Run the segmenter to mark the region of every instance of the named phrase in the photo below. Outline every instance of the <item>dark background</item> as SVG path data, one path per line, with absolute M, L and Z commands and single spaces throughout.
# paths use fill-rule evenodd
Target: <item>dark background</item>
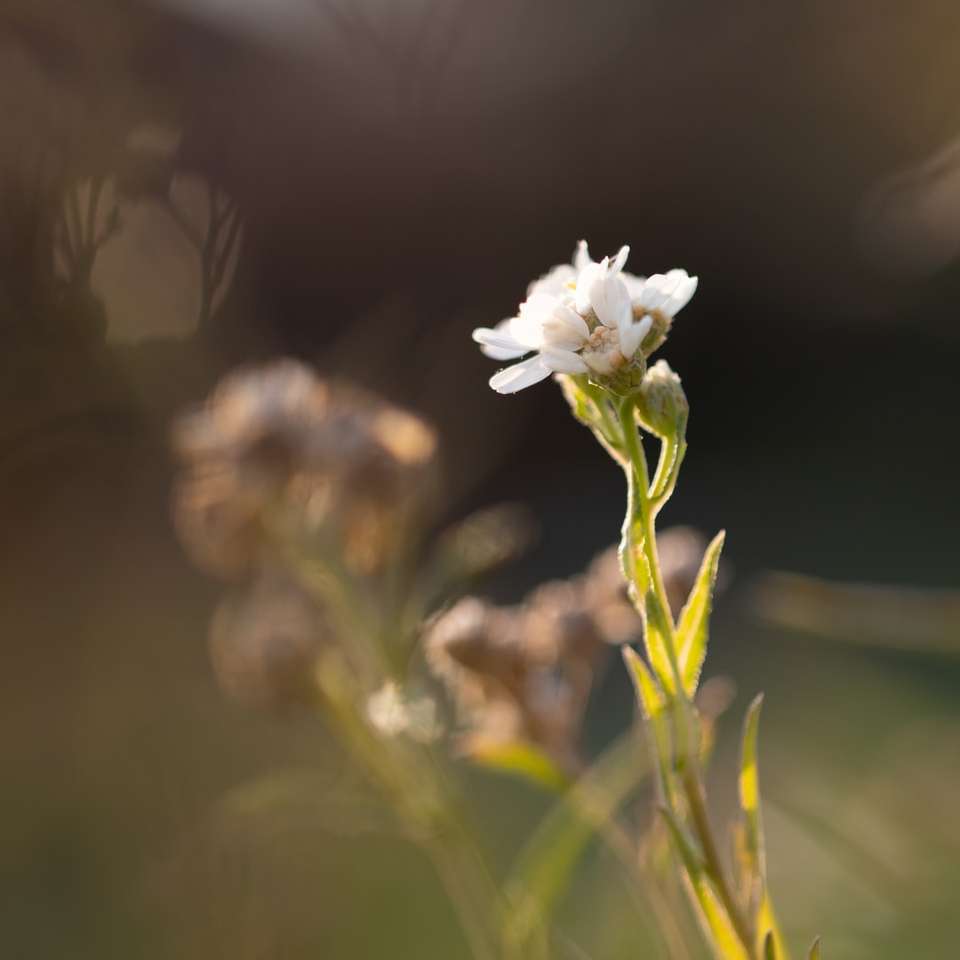
M 960 8 L 951 2 L 530 2 L 394 3 L 246 2 L 68 3 L 8 1 L 0 7 L 4 174 L 0 266 L 0 511 L 4 520 L 1 595 L 4 788 L 0 923 L 9 957 L 458 956 L 454 928 L 426 867 L 398 843 L 327 812 L 225 827 L 224 797 L 265 771 L 309 766 L 338 784 L 340 762 L 312 721 L 251 716 L 221 700 L 206 665 L 205 624 L 218 592 L 183 560 L 169 524 L 168 423 L 234 365 L 289 353 L 372 387 L 431 418 L 441 431 L 449 493 L 438 512 L 447 518 L 504 498 L 529 502 L 544 533 L 528 559 L 489 587 L 506 601 L 548 576 L 573 574 L 616 537 L 622 506 L 621 478 L 549 384 L 503 399 L 485 387 L 496 366 L 478 353 L 468 333 L 512 313 L 529 282 L 587 238 L 596 256 L 630 243 L 630 268 L 642 274 L 683 266 L 701 280 L 664 350 L 691 400 L 690 455 L 666 521 L 727 530 L 734 580 L 713 644 L 713 671 L 735 675 L 745 697 L 767 689 L 771 860 L 789 935 L 833 937 L 832 957 L 952 956 L 951 894 L 960 837 L 949 813 L 957 797 L 956 622 L 944 623 L 941 653 L 897 652 L 764 626 L 749 601 L 756 576 L 768 568 L 920 588 L 955 588 L 957 367 L 960 362 L 960 167 L 952 143 L 960 128 Z M 233 283 L 220 309 L 187 336 L 173 337 L 118 310 L 93 276 L 93 296 L 52 312 L 37 291 L 40 259 L 26 196 L 40 156 L 54 156 L 64 184 L 117 171 L 129 133 L 146 120 L 180 128 L 179 169 L 220 185 L 239 205 L 246 229 Z M 146 308 L 163 276 L 146 237 L 128 284 Z M 614 666 L 599 715 L 626 716 L 626 689 Z M 523 829 L 490 819 L 491 843 L 507 850 Z M 398 904 L 399 890 L 423 885 L 422 919 Z

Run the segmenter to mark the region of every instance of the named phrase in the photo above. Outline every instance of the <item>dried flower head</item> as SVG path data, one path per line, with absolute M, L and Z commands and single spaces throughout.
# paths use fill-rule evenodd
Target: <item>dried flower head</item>
M 517 607 L 497 607 L 473 597 L 462 600 L 432 622 L 424 636 L 428 663 L 450 692 L 467 732 L 461 743 L 467 752 L 481 753 L 489 744 L 522 741 L 536 746 L 568 772 L 579 767 L 578 744 L 580 729 L 596 666 L 609 644 L 635 638 L 640 626 L 639 618 L 629 605 L 618 569 L 618 589 L 614 596 L 607 587 L 598 585 L 592 573 L 565 581 L 554 581 L 537 588 Z M 630 630 L 619 625 L 615 636 L 609 632 L 609 609 L 618 602 L 630 622 Z
M 400 538 L 417 509 L 423 505 L 435 470 L 436 436 L 422 420 L 356 388 L 319 381 L 305 365 L 286 359 L 257 370 L 231 374 L 220 383 L 203 410 L 181 419 L 175 433 L 175 446 L 186 467 L 175 496 L 175 516 L 181 536 L 198 563 L 215 573 L 227 576 L 248 573 L 261 562 L 266 543 L 265 526 L 276 510 L 294 514 L 303 532 L 333 534 L 349 566 L 366 573 L 376 569 Z

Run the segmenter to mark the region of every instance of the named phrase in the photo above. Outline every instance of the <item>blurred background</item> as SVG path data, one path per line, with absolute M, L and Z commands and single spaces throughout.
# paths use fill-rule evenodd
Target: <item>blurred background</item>
M 692 406 L 688 463 L 663 522 L 727 530 L 731 583 L 719 606 L 706 673 L 736 677 L 739 698 L 721 723 L 714 799 L 721 818 L 731 813 L 738 716 L 757 689 L 766 690 L 762 764 L 772 883 L 787 935 L 799 945 L 822 933 L 831 958 L 953 957 L 960 862 L 960 704 L 956 391 L 960 346 L 960 8 L 946 0 L 710 4 L 704 0 L 487 0 L 155 0 L 147 2 L 4 0 L 0 8 L 0 461 L 3 798 L 0 802 L 0 929 L 9 958 L 153 958 L 462 957 L 465 947 L 427 862 L 392 835 L 315 718 L 249 713 L 220 695 L 207 661 L 206 628 L 221 589 L 192 569 L 175 541 L 170 518 L 169 423 L 234 366 L 290 354 L 374 389 L 430 419 L 441 433 L 448 519 L 504 499 L 529 503 L 542 531 L 536 548 L 484 590 L 507 603 L 546 578 L 572 575 L 618 536 L 623 478 L 549 385 L 504 399 L 485 385 L 495 367 L 470 343 L 470 330 L 511 315 L 531 279 L 569 257 L 582 236 L 597 256 L 631 244 L 630 269 L 647 274 L 682 266 L 701 279 L 663 354 L 682 377 Z M 532 787 L 467 771 L 487 845 L 504 861 L 545 806 Z M 568 925 L 598 945 L 596 957 L 625 957 L 644 940 L 609 921 L 624 906 L 603 888 L 598 856 L 564 906 Z M 590 708 L 597 746 L 630 720 L 631 691 L 615 657 Z

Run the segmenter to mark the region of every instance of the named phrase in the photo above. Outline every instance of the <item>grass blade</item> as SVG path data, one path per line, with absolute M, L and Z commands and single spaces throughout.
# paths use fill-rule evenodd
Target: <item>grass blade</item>
M 517 950 L 530 942 L 547 926 L 551 913 L 567 888 L 577 865 L 594 834 L 604 827 L 629 795 L 633 793 L 649 772 L 649 766 L 643 757 L 632 734 L 627 734 L 615 742 L 580 780 L 570 788 L 545 817 L 516 859 L 506 881 L 505 890 L 510 909 L 506 939 Z

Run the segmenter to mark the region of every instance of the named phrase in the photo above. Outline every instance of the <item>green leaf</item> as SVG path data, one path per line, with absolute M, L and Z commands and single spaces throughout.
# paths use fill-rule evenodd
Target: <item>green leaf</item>
M 748 872 L 749 889 L 756 886 L 761 896 L 765 882 L 765 868 L 762 829 L 760 817 L 758 771 L 757 763 L 759 718 L 764 695 L 759 694 L 752 702 L 746 714 L 743 731 L 741 761 L 739 777 L 739 797 L 744 820 L 746 865 Z
M 811 946 L 808 956 L 808 960 L 822 960 L 821 941 L 820 937 L 817 937 Z
M 768 931 L 764 939 L 763 952 L 764 960 L 777 960 L 778 954 L 776 949 L 775 938 L 772 931 Z
M 705 870 L 703 862 L 683 828 L 668 808 L 661 806 L 660 811 L 668 827 L 669 834 L 682 863 L 691 889 L 699 909 L 699 918 L 705 935 L 720 960 L 750 960 L 730 918 L 715 891 Z
M 516 947 L 523 947 L 546 925 L 553 909 L 568 887 L 575 869 L 594 834 L 603 829 L 615 812 L 648 774 L 649 769 L 632 734 L 626 734 L 609 747 L 586 774 L 568 790 L 543 819 L 514 862 L 504 887 L 510 908 L 506 934 L 508 941 Z
M 510 774 L 533 782 L 552 791 L 561 791 L 570 785 L 570 779 L 566 773 L 560 769 L 548 755 L 534 745 L 525 741 L 513 741 L 506 743 L 478 738 L 473 738 L 466 744 L 466 752 L 475 763 L 494 770 Z
M 744 722 L 739 780 L 739 795 L 742 814 L 742 849 L 743 885 L 749 898 L 751 919 L 756 930 L 757 944 L 765 950 L 768 939 L 774 946 L 776 960 L 789 960 L 788 953 L 774 913 L 767 886 L 764 841 L 761 816 L 758 768 L 758 734 L 763 695 L 759 694 L 750 705 Z
M 646 556 L 643 551 L 644 536 L 641 518 L 636 516 L 625 520 L 621 532 L 621 541 L 618 548 L 618 555 L 622 572 L 627 582 L 631 598 L 638 611 L 646 596 L 651 582 Z
M 644 717 L 648 720 L 655 720 L 667 711 L 668 701 L 644 662 L 634 649 L 628 646 L 623 646 L 622 652 L 627 667 L 634 684 L 637 695 Z
M 675 674 L 668 650 L 668 645 L 671 641 L 669 634 L 670 626 L 664 622 L 661 608 L 652 591 L 648 591 L 645 600 L 644 639 L 647 655 L 654 672 L 664 690 L 671 695 L 676 692 Z
M 624 646 L 622 650 L 625 663 L 634 685 L 637 697 L 651 737 L 651 748 L 657 759 L 661 794 L 664 799 L 670 801 L 672 794 L 670 775 L 672 745 L 668 713 L 669 702 L 641 657 L 630 646 Z
M 692 590 L 680 616 L 677 629 L 678 656 L 682 680 L 688 696 L 692 698 L 696 690 L 706 653 L 707 646 L 709 618 L 721 551 L 725 540 L 725 531 L 720 531 L 708 546 Z

